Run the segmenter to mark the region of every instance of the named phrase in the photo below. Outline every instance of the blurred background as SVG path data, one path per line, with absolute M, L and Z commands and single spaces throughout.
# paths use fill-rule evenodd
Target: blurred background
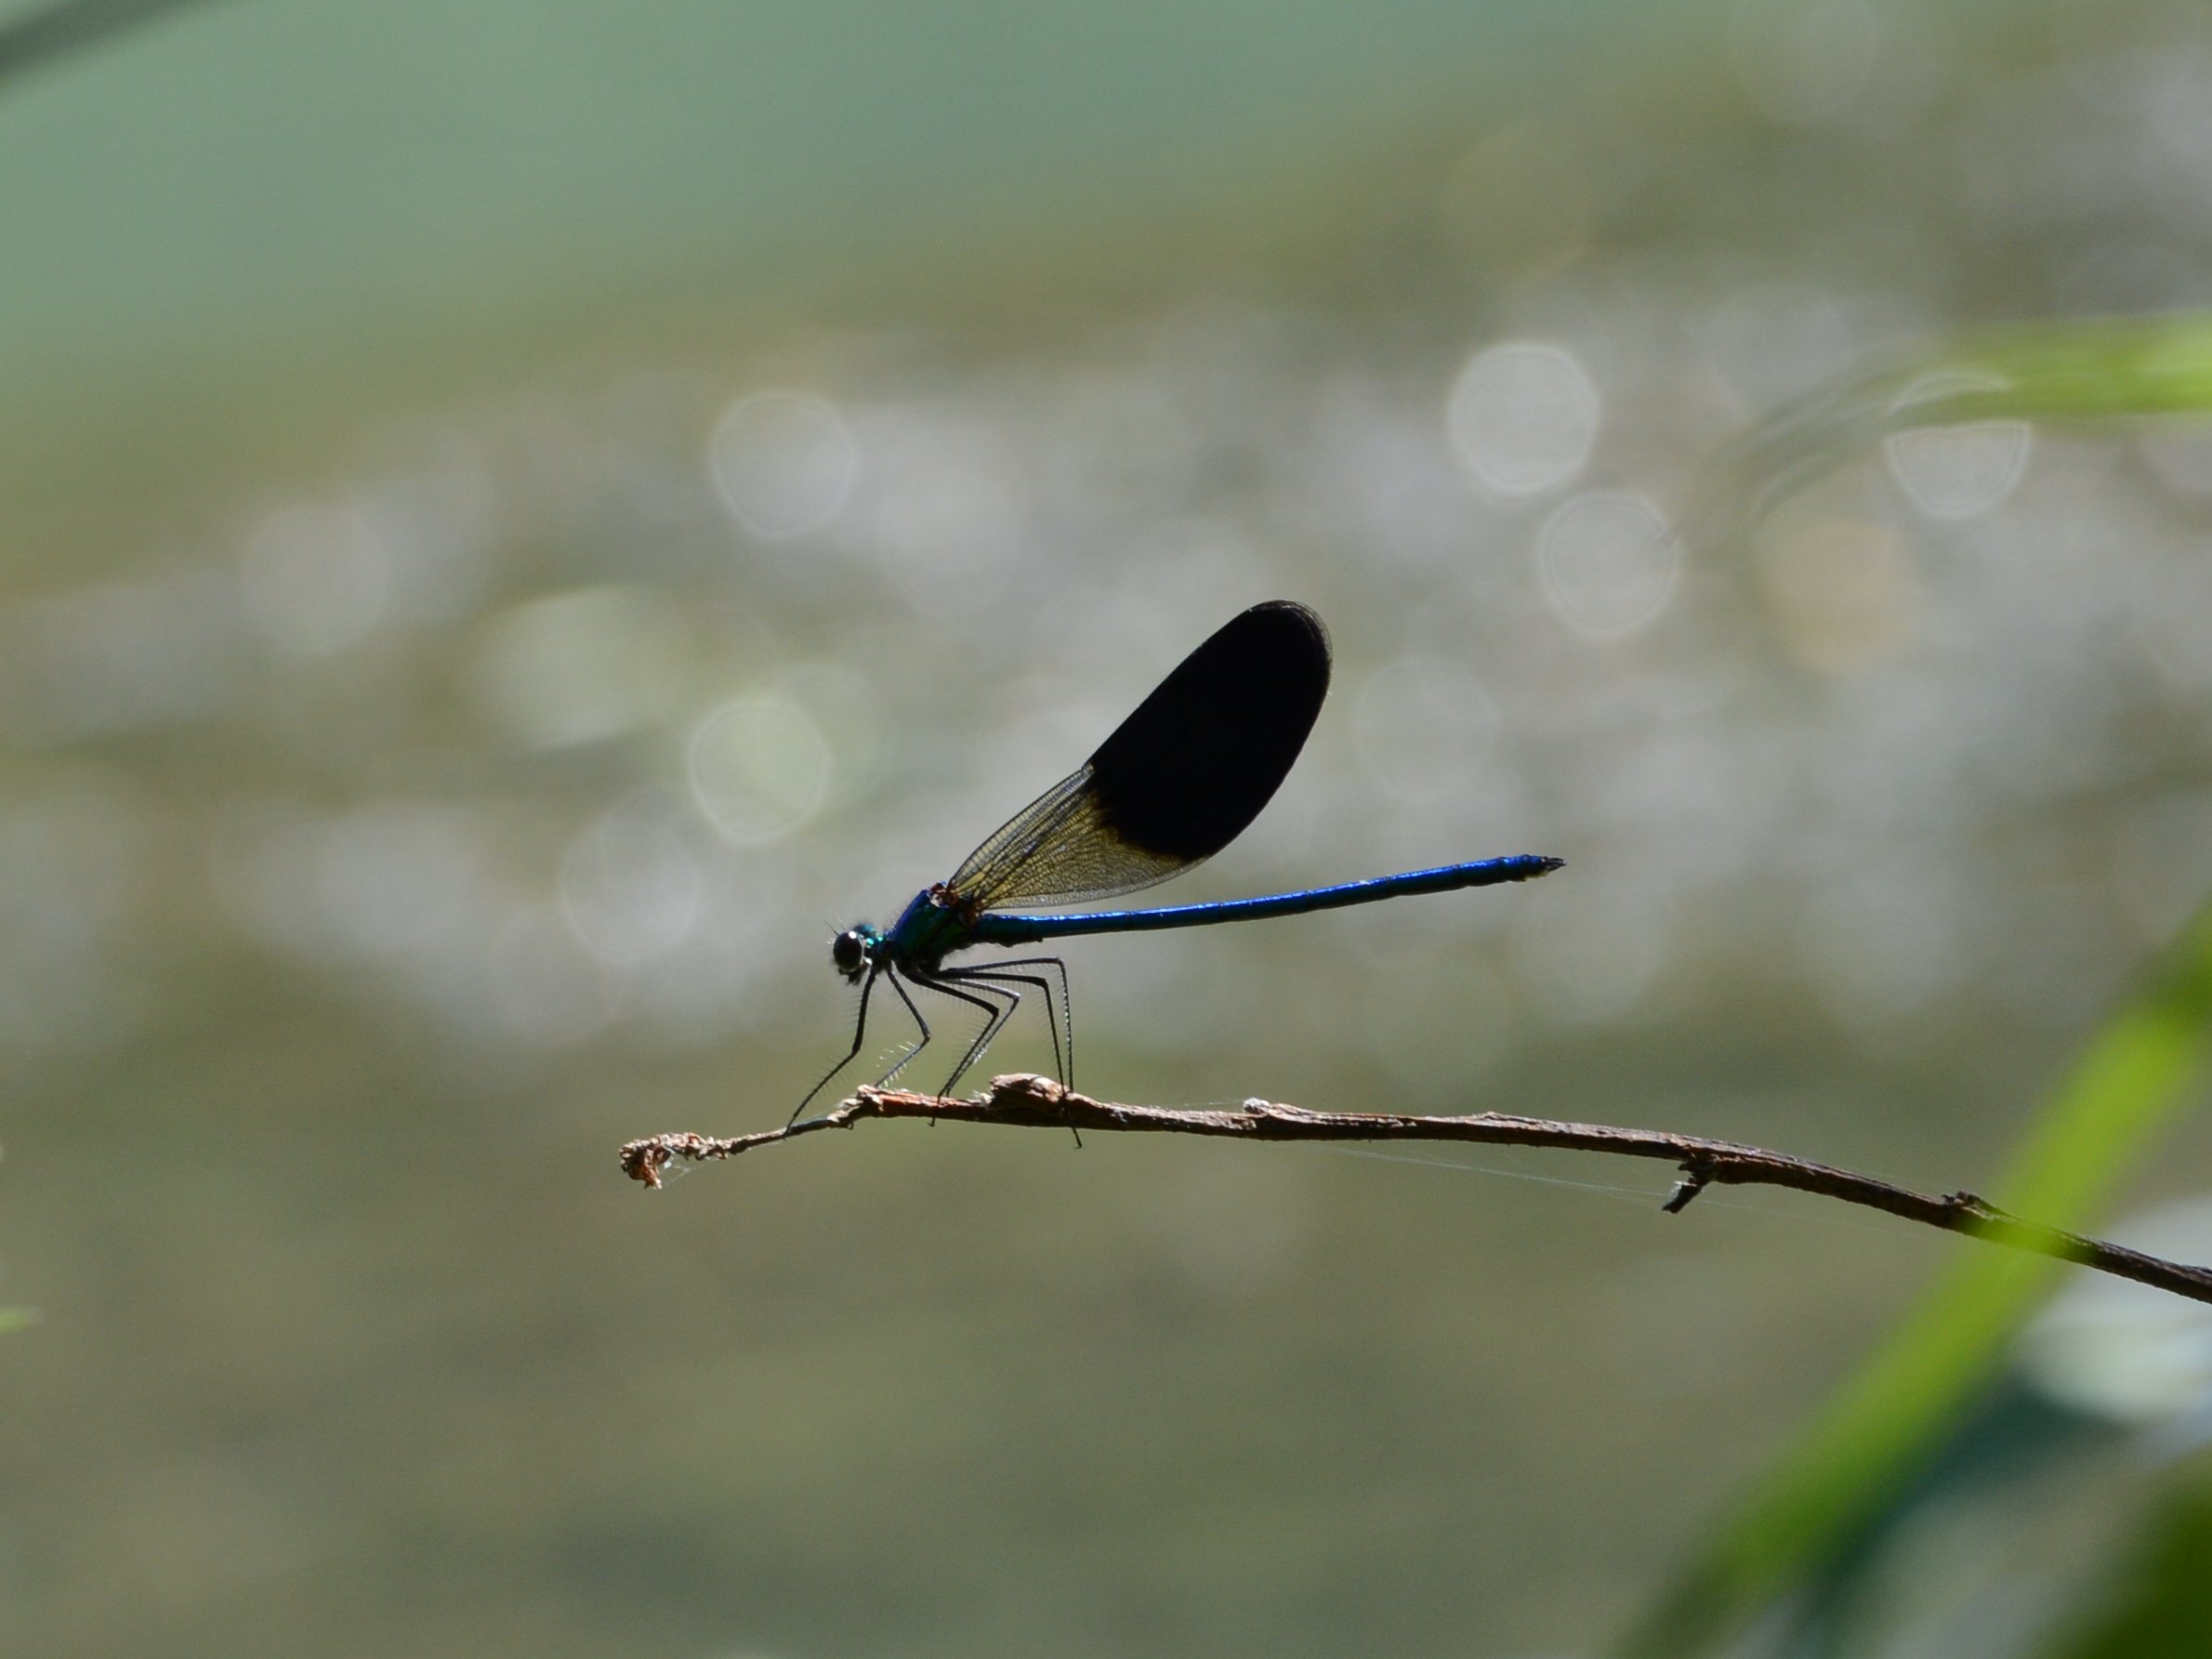
M 1979 330 L 2034 350 L 2087 318 L 2167 315 L 2212 297 L 2212 19 L 2199 4 L 1692 3 L 1026 6 L 223 0 L 79 38 L 0 5 L 0 1642 L 20 1654 L 1571 1655 L 1613 1650 L 1994 1654 L 2203 1652 L 2211 1335 L 2180 1308 L 2073 1286 L 2016 1344 L 2003 1317 L 1902 1458 L 1725 1632 L 1651 1622 L 1829 1400 L 1975 1245 L 1795 1196 L 1718 1192 L 1666 1218 L 1665 1172 L 1567 1156 L 1377 1153 L 889 1125 L 706 1169 L 649 1197 L 613 1162 L 632 1136 L 770 1127 L 849 1040 L 851 996 L 826 960 L 836 926 L 880 922 L 1084 755 L 1192 644 L 1249 602 L 1297 597 L 1333 628 L 1336 687 L 1299 768 L 1251 833 L 1170 892 L 1180 902 L 1517 851 L 1569 861 L 1542 885 L 1069 949 L 1083 1085 L 1111 1099 L 1582 1117 L 1745 1139 L 1936 1190 L 1984 1185 L 2178 950 L 2212 876 L 2212 419 L 2087 417 L 2147 402 L 2098 380 L 2013 408 Z M 2199 1087 L 2183 1074 L 2105 1158 L 2092 1222 L 2156 1205 L 2165 1248 L 2212 1258 Z M 1757 443 L 1794 410 L 1799 466 L 1770 488 Z M 1032 1015 L 984 1070 L 1049 1065 Z M 1964 391 L 1991 406 L 1931 428 L 1896 413 Z

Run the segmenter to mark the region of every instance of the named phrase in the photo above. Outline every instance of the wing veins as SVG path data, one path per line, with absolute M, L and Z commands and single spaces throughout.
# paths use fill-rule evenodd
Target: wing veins
M 1067 904 L 1116 896 L 1159 883 L 1200 862 L 1144 850 L 1120 838 L 1108 826 L 1091 785 L 1092 770 L 1087 763 L 1032 802 L 985 840 L 957 870 L 948 884 L 955 892 L 988 911 L 1014 904 Z

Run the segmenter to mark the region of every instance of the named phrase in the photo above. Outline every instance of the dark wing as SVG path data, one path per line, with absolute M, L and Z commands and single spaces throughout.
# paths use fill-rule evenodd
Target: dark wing
M 999 829 L 968 859 L 948 884 L 956 894 L 986 910 L 1019 904 L 1071 903 L 1126 893 L 1157 883 L 1209 857 L 1242 833 L 1271 797 L 1298 755 L 1325 698 L 1331 665 L 1326 633 L 1315 613 L 1291 601 L 1270 601 L 1242 612 L 1192 652 L 1076 770 Z

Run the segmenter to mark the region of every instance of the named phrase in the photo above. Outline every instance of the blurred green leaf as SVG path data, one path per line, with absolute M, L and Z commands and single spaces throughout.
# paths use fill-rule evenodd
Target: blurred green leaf
M 26 1307 L 0 1308 L 0 1334 L 6 1334 L 37 1323 L 40 1316 L 37 1309 Z
M 0 82 L 49 64 L 72 52 L 98 45 L 138 24 L 154 20 L 198 0 L 59 0 L 55 3 L 0 21 Z
M 2062 1271 L 2061 1264 L 2008 1250 L 1983 1249 L 1962 1255 L 1694 1558 L 1620 1649 L 1636 1659 L 1660 1659 L 1704 1651 L 1836 1557 L 1868 1518 L 1941 1442 L 2001 1360 L 2014 1333 Z M 2139 996 L 2113 1015 L 2092 1039 L 1995 1187 L 2000 1203 L 2041 1221 L 2075 1228 L 2091 1218 L 2190 1099 L 2212 1043 L 2212 906 L 2201 911 L 2152 969 Z
M 2212 412 L 2212 313 L 2187 312 L 2149 319 L 2100 319 L 2016 326 L 1968 335 L 1945 347 L 1832 382 L 1787 403 L 1764 420 L 1714 467 L 1702 504 L 1690 513 L 1692 540 L 1727 546 L 1797 491 L 1863 454 L 1887 435 L 1922 428 L 2002 420 L 2071 422 Z
M 2061 1659 L 2150 1659 L 2203 1653 L 2212 1639 L 2212 1577 L 2204 1568 L 2212 1556 L 2212 1468 L 2200 1459 L 2179 1486 L 2151 1509 L 2106 1600 L 2051 1651 Z
M 2199 412 L 2212 409 L 2212 314 L 2184 313 L 2150 320 L 2095 320 L 2004 330 L 1963 343 L 1962 349 L 1937 361 L 1893 372 L 1870 388 L 1876 395 L 1887 388 L 1892 428 L 2005 418 L 2064 420 Z M 1928 384 L 1938 395 L 1922 398 L 1913 393 L 1916 383 Z M 1982 376 L 1993 385 L 1960 384 Z

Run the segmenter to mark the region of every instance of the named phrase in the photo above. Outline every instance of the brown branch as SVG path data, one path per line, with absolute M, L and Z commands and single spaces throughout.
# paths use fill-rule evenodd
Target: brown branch
M 1661 1208 L 1677 1214 L 1709 1185 L 1771 1185 L 1819 1194 L 1969 1236 L 2083 1265 L 2202 1302 L 2212 1303 L 2212 1269 L 2176 1263 L 2063 1230 L 2022 1219 L 1967 1191 L 1932 1197 L 1883 1180 L 1740 1143 L 1660 1132 L 1488 1113 L 1459 1116 L 1321 1113 L 1255 1099 L 1233 1111 L 1183 1110 L 1101 1102 L 1075 1093 L 1042 1076 L 1014 1074 L 995 1078 L 983 1097 L 961 1099 L 868 1086 L 830 1112 L 783 1127 L 729 1139 L 675 1133 L 630 1142 L 620 1151 L 625 1174 L 655 1188 L 670 1162 L 720 1159 L 822 1130 L 850 1127 L 863 1119 L 917 1117 L 984 1124 L 1111 1132 L 1166 1132 L 1260 1140 L 1438 1140 L 1560 1148 L 1659 1160 L 1676 1165 L 1681 1177 Z

